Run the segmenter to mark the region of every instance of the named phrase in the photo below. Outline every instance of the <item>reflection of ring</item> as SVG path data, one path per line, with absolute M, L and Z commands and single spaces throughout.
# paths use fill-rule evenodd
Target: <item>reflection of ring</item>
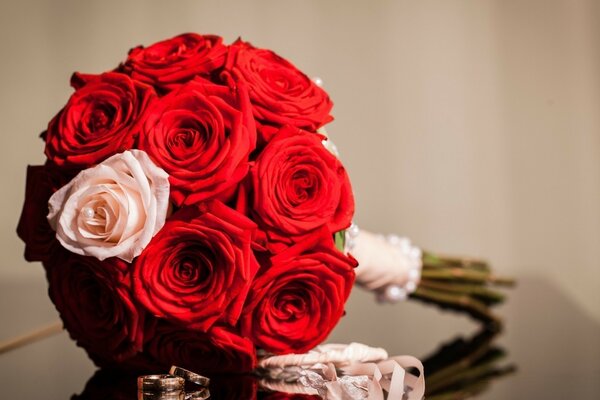
M 209 388 L 204 388 L 199 391 L 193 392 L 185 395 L 185 400 L 204 400 L 209 398 L 210 397 L 210 393 L 208 389 Z
M 193 372 L 177 366 L 172 366 L 169 373 L 172 375 L 180 377 L 186 380 L 201 386 L 208 386 L 210 381 L 209 378 L 203 376 Z
M 140 376 L 137 381 L 138 389 L 142 391 L 160 391 L 164 392 L 171 391 L 184 390 L 185 380 L 181 377 L 165 374 L 161 375 L 152 375 Z
M 159 392 L 143 391 L 139 390 L 138 393 L 138 400 L 186 400 L 185 393 L 181 390 L 166 392 Z

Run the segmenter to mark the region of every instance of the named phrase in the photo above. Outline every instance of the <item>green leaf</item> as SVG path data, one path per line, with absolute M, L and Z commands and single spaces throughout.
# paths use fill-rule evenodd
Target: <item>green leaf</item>
M 345 230 L 341 230 L 343 231 L 339 231 L 334 234 L 334 240 L 336 248 L 340 251 L 343 252 L 345 247 Z

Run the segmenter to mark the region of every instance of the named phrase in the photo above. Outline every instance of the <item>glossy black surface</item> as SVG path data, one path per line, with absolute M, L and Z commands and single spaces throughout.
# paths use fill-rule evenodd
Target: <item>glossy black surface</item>
M 391 355 L 412 354 L 424 360 L 427 368 L 430 399 L 447 390 L 478 393 L 468 399 L 600 399 L 600 324 L 581 310 L 551 283 L 534 277 L 519 277 L 519 286 L 511 291 L 508 302 L 496 310 L 506 320 L 501 333 L 482 331 L 480 325 L 459 314 L 438 311 L 434 307 L 412 302 L 395 305 L 377 305 L 370 294 L 356 289 L 347 306 L 347 314 L 330 338 L 331 342 L 358 342 L 386 348 Z M 0 399 L 68 399 L 77 394 L 79 399 L 104 398 L 136 398 L 134 377 L 122 377 L 103 372 L 91 379 L 96 369 L 83 352 L 64 333 L 0 356 Z M 0 338 L 7 338 L 55 320 L 57 315 L 47 297 L 45 279 L 40 274 L 39 279 L 26 281 L 5 281 L 0 283 Z M 257 383 L 250 379 L 226 379 L 212 386 L 213 399 L 230 398 L 253 398 Z

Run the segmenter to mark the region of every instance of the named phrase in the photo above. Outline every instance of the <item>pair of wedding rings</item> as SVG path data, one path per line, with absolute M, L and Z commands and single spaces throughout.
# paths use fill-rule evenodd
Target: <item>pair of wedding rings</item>
M 138 377 L 137 381 L 138 389 L 138 400 L 203 400 L 211 396 L 207 387 L 210 382 L 209 378 L 203 376 L 180 367 L 172 366 L 168 374 L 148 375 Z M 189 393 L 185 393 L 185 385 L 186 381 L 202 387 L 200 390 Z

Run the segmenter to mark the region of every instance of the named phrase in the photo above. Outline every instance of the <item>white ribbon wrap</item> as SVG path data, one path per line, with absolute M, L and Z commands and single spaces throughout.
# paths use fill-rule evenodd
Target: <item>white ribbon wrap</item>
M 380 301 L 395 302 L 406 299 L 409 294 L 415 291 L 420 280 L 422 265 L 422 253 L 420 249 L 412 244 L 409 239 L 391 235 L 386 236 L 373 234 L 354 225 L 347 231 L 346 250 L 354 256 L 360 265 L 355 269 L 357 284 L 377 293 Z

